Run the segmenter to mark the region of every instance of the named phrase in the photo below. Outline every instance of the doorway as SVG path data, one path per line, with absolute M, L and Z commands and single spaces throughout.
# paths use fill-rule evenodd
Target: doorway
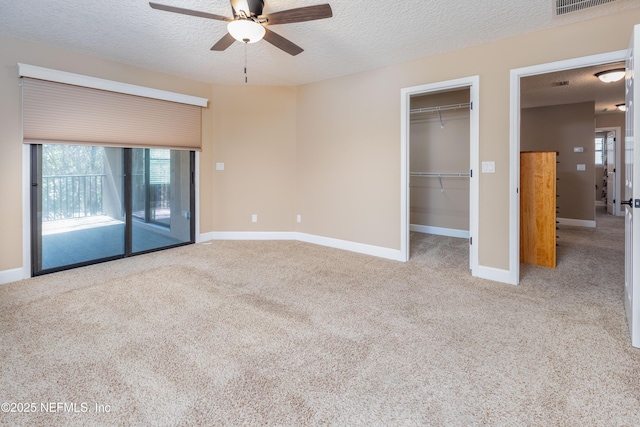
M 469 239 L 469 158 L 458 154 L 469 152 L 469 132 L 470 110 L 469 88 L 459 90 L 430 93 L 411 97 L 410 146 L 410 230 L 414 232 Z
M 515 285 L 519 284 L 520 274 L 520 199 L 519 190 L 520 168 L 521 134 L 521 80 L 526 77 L 547 74 L 561 71 L 601 65 L 624 61 L 627 55 L 627 51 L 623 50 L 604 54 L 539 65 L 511 70 L 511 85 L 510 168 L 510 245 L 511 249 L 510 254 L 509 282 Z M 593 204 L 594 218 L 595 224 L 595 203 L 592 192 L 594 187 L 592 186 L 588 190 L 589 198 Z M 557 87 L 566 86 L 565 82 L 560 82 Z M 579 164 L 575 165 L 571 163 L 574 168 L 579 168 Z M 578 153 L 580 147 L 576 148 Z
M 468 196 L 465 194 L 463 203 L 468 207 L 468 218 L 464 219 L 469 227 L 435 225 L 421 230 L 441 233 L 462 228 L 463 234 L 455 237 L 469 237 L 469 266 L 473 276 L 478 263 L 477 256 L 478 196 L 479 189 L 477 174 L 473 174 L 478 161 L 479 137 L 479 76 L 458 79 L 401 89 L 401 259 L 407 261 L 410 256 L 409 244 L 412 219 L 416 221 L 420 214 L 415 208 L 412 216 L 412 202 L 411 198 L 412 188 L 419 180 L 432 182 L 423 184 L 425 191 L 433 196 L 445 191 L 445 185 L 450 186 L 454 180 L 468 180 Z M 427 163 L 420 164 L 411 155 L 412 126 L 411 113 L 432 115 L 432 117 L 423 120 L 430 121 L 426 127 L 442 130 L 447 127 L 442 114 L 445 111 L 436 107 L 446 107 L 454 110 L 468 108 L 468 145 L 466 149 L 469 156 L 456 150 L 456 155 L 469 160 L 465 162 L 467 170 L 458 170 L 457 164 L 455 170 L 416 170 L 412 169 L 431 168 L 428 151 L 422 160 L 427 159 Z M 447 101 L 443 103 L 443 99 L 456 94 L 464 96 L 466 102 Z M 428 214 L 433 218 L 433 212 L 421 212 Z M 459 104 L 469 104 L 463 107 Z M 417 105 L 421 102 L 426 105 Z
M 163 149 L 102 147 L 79 145 L 46 144 L 31 146 L 31 272 L 34 276 L 195 242 L 194 214 L 195 192 L 193 178 L 195 157 L 192 151 Z
M 596 128 L 596 152 L 598 152 L 598 138 L 602 137 L 602 165 L 600 169 L 596 174 L 596 184 L 600 184 L 600 190 L 596 195 L 597 200 L 596 205 L 606 206 L 606 212 L 611 215 L 616 216 L 625 216 L 620 204 L 622 191 L 624 184 L 624 165 L 622 161 L 622 144 L 623 136 L 622 127 L 604 127 Z M 599 152 L 596 155 L 596 163 L 598 163 Z

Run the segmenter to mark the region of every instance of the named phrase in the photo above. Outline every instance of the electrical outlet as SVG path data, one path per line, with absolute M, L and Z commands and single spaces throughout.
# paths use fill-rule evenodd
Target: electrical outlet
M 257 214 L 252 214 L 252 222 L 255 223 L 258 221 L 258 217 Z

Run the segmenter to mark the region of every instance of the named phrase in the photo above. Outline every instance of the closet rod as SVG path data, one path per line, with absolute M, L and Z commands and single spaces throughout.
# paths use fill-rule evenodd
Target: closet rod
M 455 104 L 440 106 L 429 107 L 413 109 L 410 110 L 410 114 L 430 113 L 443 111 L 448 110 L 462 109 L 463 108 L 469 109 L 471 103 L 462 103 L 458 104 Z
M 436 177 L 457 178 L 455 177 L 464 178 L 469 178 L 471 174 L 467 173 L 443 173 L 421 172 L 410 172 L 410 176 L 432 177 Z

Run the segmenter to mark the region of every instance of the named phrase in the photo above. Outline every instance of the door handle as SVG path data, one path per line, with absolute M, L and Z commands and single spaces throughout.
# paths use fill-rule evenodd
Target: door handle
M 631 198 L 627 201 L 621 201 L 620 204 L 623 205 L 630 205 L 628 206 L 633 207 L 632 202 L 633 199 Z

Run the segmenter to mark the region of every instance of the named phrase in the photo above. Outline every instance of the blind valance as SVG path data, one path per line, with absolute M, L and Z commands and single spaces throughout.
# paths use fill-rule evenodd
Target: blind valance
M 187 104 L 43 80 L 22 77 L 23 99 L 23 142 L 39 144 L 46 143 L 59 143 L 77 145 L 92 145 L 130 147 L 146 147 L 197 150 L 201 150 L 201 107 Z

